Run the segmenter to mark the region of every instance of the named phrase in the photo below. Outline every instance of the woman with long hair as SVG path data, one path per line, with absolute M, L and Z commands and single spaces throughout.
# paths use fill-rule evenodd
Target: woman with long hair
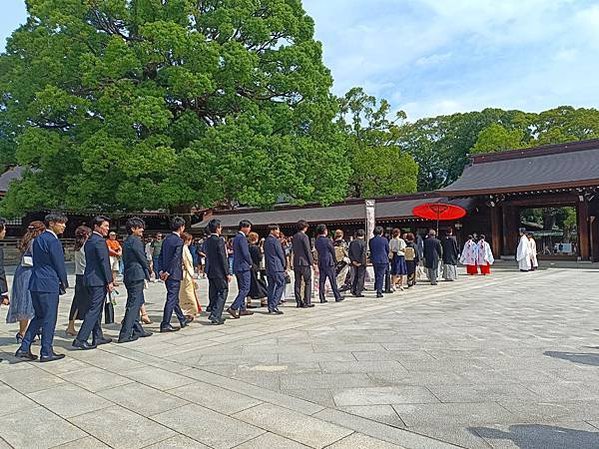
M 86 263 L 84 246 L 88 239 L 91 235 L 92 231 L 88 226 L 79 226 L 75 232 L 75 253 L 74 257 L 76 281 L 74 295 L 69 314 L 69 321 L 66 333 L 69 336 L 76 336 L 77 332 L 75 329 L 75 320 L 82 320 L 89 307 L 89 296 L 88 291 L 84 284 L 83 277 L 85 270 Z
M 179 304 L 185 315 L 188 320 L 194 320 L 197 315 L 202 311 L 196 289 L 196 282 L 194 276 L 195 272 L 193 262 L 193 258 L 189 248 L 193 240 L 192 235 L 184 232 L 181 236 L 184 242 L 182 257 L 183 271 L 183 279 L 181 280 L 181 284 L 179 296 Z
M 33 264 L 32 254 L 31 250 L 34 239 L 45 231 L 45 226 L 43 222 L 39 221 L 33 221 L 29 225 L 25 234 L 22 238 L 17 247 L 22 256 L 14 274 L 10 304 L 6 320 L 7 323 L 12 323 L 19 322 L 19 330 L 15 337 L 19 344 L 23 338 L 28 326 L 29 322 L 35 315 L 30 292 L 29 291 L 29 281 Z

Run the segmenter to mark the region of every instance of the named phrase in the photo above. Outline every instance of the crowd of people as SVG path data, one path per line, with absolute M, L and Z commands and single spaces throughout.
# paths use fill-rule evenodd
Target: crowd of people
M 364 297 L 366 277 L 373 278 L 376 297 L 414 287 L 424 277 L 437 286 L 439 275 L 446 281 L 456 281 L 458 263 L 465 265 L 468 275 L 489 275 L 494 260 L 491 248 L 484 236 L 469 236 L 461 252 L 450 228 L 440 240 L 433 229 L 424 237 L 396 229 L 386 236 L 382 226 L 375 227 L 372 238 L 367 242 L 365 230 L 360 229 L 347 241 L 342 230 L 336 230 L 331 240 L 326 224 L 316 225 L 314 241 L 308 235 L 309 223 L 299 220 L 295 234 L 287 238 L 277 224 L 270 225 L 265 239 L 252 230 L 252 223 L 242 219 L 235 237 L 225 240 L 221 223 L 217 218 L 208 222 L 206 239 L 197 242 L 185 230 L 185 220 L 176 216 L 170 224 L 171 232 L 165 237 L 160 233 L 152 239 L 144 239 L 145 222 L 139 218 L 131 218 L 126 222 L 127 237 L 122 244 L 115 233 L 110 231 L 110 218 L 98 215 L 90 227 L 80 225 L 75 232 L 74 262 L 75 266 L 75 284 L 66 335 L 74 337 L 72 347 L 84 350 L 90 350 L 113 341 L 102 332 L 102 315 L 116 291 L 118 276 L 122 273 L 127 299 L 117 343 L 131 342 L 153 335 L 142 326 L 152 322 L 145 309 L 144 290 L 151 281 L 165 283 L 166 298 L 159 332 L 174 332 L 189 325 L 202 311 L 195 278 L 201 275 L 208 277 L 208 320 L 215 325 L 223 325 L 225 312 L 234 320 L 254 314 L 251 309 L 262 306 L 273 316 L 284 314 L 279 306 L 286 301 L 285 290 L 291 287 L 297 308 L 313 308 L 313 297 L 326 304 L 329 291 L 336 302 L 344 301 L 346 292 L 357 298 Z M 53 347 L 59 300 L 68 287 L 63 247 L 58 237 L 64 231 L 67 218 L 61 214 L 49 214 L 44 221 L 31 222 L 18 245 L 21 258 L 15 273 L 9 300 L 2 253 L 0 248 L 0 286 L 3 304 L 10 305 L 6 322 L 19 324 L 16 340 L 20 345 L 15 357 L 33 360 L 39 358 L 31 352 L 32 341 L 41 338 L 40 362 L 60 360 L 65 355 L 55 353 Z M 537 266 L 534 239 L 523 232 L 517 257 L 521 268 Z M 237 294 L 225 311 L 232 276 L 236 278 Z M 6 234 L 5 222 L 0 219 L 0 239 Z M 173 313 L 177 317 L 178 327 L 171 324 Z M 74 329 L 76 320 L 83 320 L 79 330 Z M 521 253 L 528 259 L 522 262 Z

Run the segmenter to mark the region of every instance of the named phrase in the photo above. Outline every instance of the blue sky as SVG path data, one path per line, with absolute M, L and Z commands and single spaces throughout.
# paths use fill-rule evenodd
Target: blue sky
M 342 94 L 354 86 L 362 86 L 371 94 L 388 99 L 394 108 L 406 110 L 409 119 L 493 107 L 539 111 L 566 104 L 581 107 L 599 107 L 599 0 L 304 0 L 304 7 L 316 22 L 317 38 L 323 42 L 326 64 L 334 73 L 336 94 Z M 4 40 L 25 18 L 24 2 L 20 0 L 2 0 L 3 10 L 0 19 L 0 49 L 4 48 Z

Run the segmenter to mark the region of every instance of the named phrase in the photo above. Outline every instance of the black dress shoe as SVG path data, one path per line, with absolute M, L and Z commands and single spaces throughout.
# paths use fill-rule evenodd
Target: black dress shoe
M 236 311 L 230 307 L 225 311 L 228 312 L 234 319 L 238 319 L 240 318 L 239 311 Z
M 175 332 L 179 330 L 179 328 L 174 327 L 169 324 L 169 325 L 160 328 L 160 333 Z
M 270 312 L 267 313 L 271 314 L 282 315 L 283 313 L 282 311 L 277 308 L 273 309 L 268 311 Z
M 32 351 L 24 351 L 20 349 L 18 349 L 15 354 L 15 357 L 20 358 L 31 360 L 36 360 L 38 357 L 35 355 L 30 352 Z
M 343 296 L 338 298 L 334 301 L 336 302 L 340 302 L 344 300 L 346 298 L 344 297 Z
M 90 344 L 86 341 L 80 341 L 76 339 L 75 339 L 72 344 L 73 347 L 78 348 L 84 350 L 89 350 L 94 349 L 98 346 L 94 344 Z
M 112 342 L 112 338 L 107 338 L 103 337 L 99 339 L 92 342 L 92 344 L 98 346 L 110 343 Z
M 328 303 L 328 300 L 324 299 L 322 299 L 321 298 L 320 303 Z
M 365 295 L 361 294 L 356 294 L 353 296 L 360 298 L 361 297 L 365 297 Z
M 180 322 L 180 327 L 181 329 L 188 326 L 193 320 L 186 318 L 185 320 L 181 321 Z
M 301 308 L 310 308 L 314 307 L 314 304 L 310 303 L 303 303 L 301 306 Z
M 59 360 L 64 358 L 65 356 L 65 354 L 57 354 L 53 352 L 52 355 L 46 356 L 40 356 L 40 362 L 49 362 Z
M 296 308 L 301 308 L 305 307 L 304 303 L 300 302 L 301 303 L 296 303 Z
M 153 335 L 153 332 L 144 330 L 144 332 L 142 333 L 134 333 L 133 335 L 137 337 L 138 338 L 144 338 L 149 337 Z
M 226 322 L 222 319 L 218 320 L 214 319 L 209 321 L 212 323 L 210 324 L 217 325 L 222 325 Z
M 139 337 L 136 335 L 131 335 L 133 336 L 123 338 L 119 338 L 117 342 L 120 343 L 125 343 L 132 342 L 138 340 Z
M 383 294 L 379 293 L 375 296 L 378 298 L 383 298 Z

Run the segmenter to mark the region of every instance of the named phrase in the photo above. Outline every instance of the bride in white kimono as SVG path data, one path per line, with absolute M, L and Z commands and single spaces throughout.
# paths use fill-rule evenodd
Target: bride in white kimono
M 528 233 L 527 236 L 529 240 L 529 248 L 531 264 L 531 270 L 533 271 L 537 269 L 539 265 L 538 263 L 537 254 L 537 247 L 536 242 L 532 233 Z
M 527 272 L 531 270 L 531 264 L 530 247 L 529 240 L 525 232 L 525 228 L 519 228 L 520 237 L 520 241 L 517 250 L 516 255 L 516 259 L 519 265 L 519 269 L 523 272 Z

